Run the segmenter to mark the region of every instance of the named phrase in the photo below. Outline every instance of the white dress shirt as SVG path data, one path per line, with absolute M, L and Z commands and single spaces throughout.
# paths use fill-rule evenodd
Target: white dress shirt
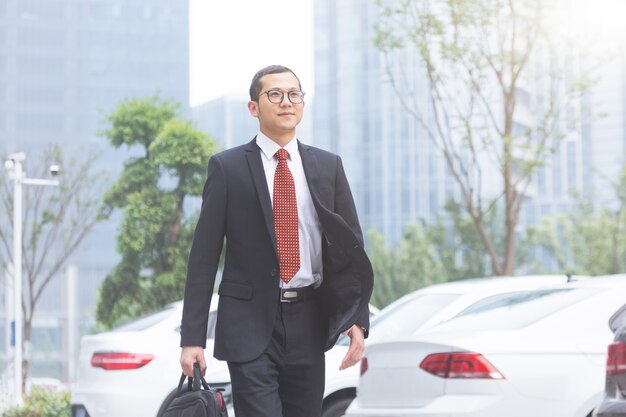
M 283 148 L 290 154 L 287 163 L 294 179 L 298 212 L 298 223 L 300 258 L 300 268 L 293 278 L 287 283 L 280 280 L 281 288 L 303 287 L 313 284 L 317 287 L 321 284 L 322 280 L 321 226 L 315 209 L 312 200 L 298 149 L 298 142 L 294 138 Z M 274 155 L 280 149 L 279 145 L 259 131 L 255 142 L 260 147 L 261 156 L 270 195 L 273 205 L 273 188 L 275 172 L 278 162 Z

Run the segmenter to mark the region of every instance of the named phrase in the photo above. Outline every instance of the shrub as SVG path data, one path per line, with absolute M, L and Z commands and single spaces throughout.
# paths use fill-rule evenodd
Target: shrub
M 56 392 L 37 387 L 33 387 L 29 396 L 25 398 L 25 404 L 21 407 L 13 407 L 5 411 L 1 417 L 71 417 L 71 411 L 70 393 L 68 391 Z

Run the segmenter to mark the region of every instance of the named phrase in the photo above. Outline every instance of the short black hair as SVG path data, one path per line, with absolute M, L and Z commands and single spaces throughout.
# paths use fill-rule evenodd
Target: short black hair
M 254 76 L 251 83 L 249 92 L 251 101 L 258 101 L 262 86 L 261 78 L 266 75 L 273 74 L 277 74 L 281 73 L 290 72 L 295 76 L 298 81 L 299 87 L 301 90 L 301 84 L 299 79 L 295 73 L 290 69 L 284 66 L 280 65 L 270 65 L 258 71 Z

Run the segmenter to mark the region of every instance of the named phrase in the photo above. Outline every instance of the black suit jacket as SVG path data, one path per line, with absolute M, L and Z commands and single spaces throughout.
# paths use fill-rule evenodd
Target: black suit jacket
M 264 351 L 270 340 L 279 302 L 279 265 L 276 246 L 271 200 L 261 158 L 260 150 L 254 139 L 247 144 L 230 149 L 215 155 L 210 159 L 199 220 L 196 227 L 189 259 L 181 331 L 181 346 L 205 346 L 208 313 L 221 251 L 226 237 L 225 265 L 218 291 L 220 295 L 216 326 L 214 356 L 219 359 L 236 362 L 245 362 L 256 358 Z M 331 153 L 299 143 L 299 150 L 311 195 L 322 229 L 323 283 L 316 292 L 324 313 L 323 319 L 328 329 L 325 349 L 331 349 L 340 334 L 354 324 L 369 328 L 369 313 L 368 304 L 373 285 L 373 270 L 363 247 L 363 239 L 353 200 L 340 157 Z

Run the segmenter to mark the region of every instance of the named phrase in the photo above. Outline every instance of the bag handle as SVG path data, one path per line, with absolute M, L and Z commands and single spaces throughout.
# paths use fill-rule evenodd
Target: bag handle
M 194 377 L 187 377 L 183 372 L 181 375 L 178 386 L 177 391 L 177 396 L 181 394 L 183 385 L 186 377 L 187 379 L 188 391 L 197 391 L 203 388 L 206 390 L 210 390 L 210 387 L 202 375 L 200 371 L 199 365 L 196 361 L 193 366 L 194 372 Z

